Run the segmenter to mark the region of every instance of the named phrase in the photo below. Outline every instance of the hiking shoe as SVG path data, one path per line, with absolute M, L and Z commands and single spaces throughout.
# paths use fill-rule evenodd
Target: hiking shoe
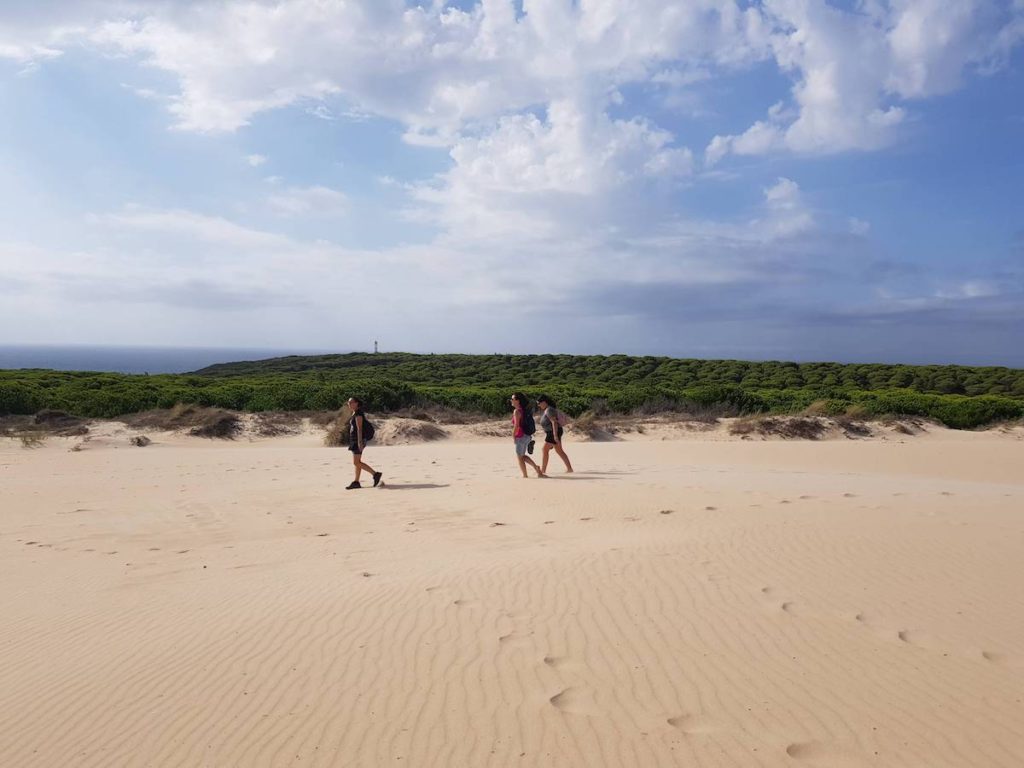
M 346 490 L 357 489 L 361 488 L 362 487 L 360 482 L 358 481 L 352 481 L 347 487 L 346 485 Z
M 378 471 L 378 472 L 373 473 L 373 486 L 376 487 L 379 485 L 382 476 L 382 472 Z
M 535 445 L 535 440 L 531 439 L 528 444 L 527 449 L 528 454 L 533 454 Z

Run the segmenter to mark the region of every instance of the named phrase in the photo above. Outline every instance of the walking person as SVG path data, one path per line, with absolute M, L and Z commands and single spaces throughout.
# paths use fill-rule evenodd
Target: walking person
M 569 458 L 565 452 L 562 444 L 563 432 L 563 427 L 567 419 L 563 413 L 557 409 L 555 402 L 545 394 L 538 397 L 538 406 L 542 411 L 540 424 L 545 433 L 545 440 L 542 457 L 541 472 L 546 473 L 551 450 L 554 449 L 565 465 L 567 474 L 574 471 Z
M 355 472 L 355 479 L 345 488 L 348 490 L 361 488 L 360 478 L 363 469 L 372 475 L 374 488 L 381 482 L 382 472 L 377 471 L 363 461 L 363 455 L 367 441 L 372 440 L 375 432 L 373 426 L 365 416 L 361 399 L 357 397 L 350 397 L 347 403 L 352 415 L 349 421 L 349 445 L 348 450 L 352 452 Z
M 524 478 L 528 478 L 527 465 L 531 465 L 536 472 L 538 478 L 545 477 L 544 473 L 528 454 L 533 439 L 532 434 L 535 430 L 532 413 L 528 411 L 529 405 L 527 398 L 524 394 L 518 392 L 511 395 L 511 404 L 513 408 L 512 424 L 513 428 L 513 436 L 518 464 Z

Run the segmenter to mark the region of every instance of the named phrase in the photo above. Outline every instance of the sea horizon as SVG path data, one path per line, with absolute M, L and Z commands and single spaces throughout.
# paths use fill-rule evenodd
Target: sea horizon
M 227 347 L 168 347 L 81 345 L 0 345 L 0 370 L 37 369 L 123 373 L 128 374 L 156 374 L 187 373 L 215 364 L 258 360 L 291 355 L 307 355 L 340 353 L 348 350 L 327 350 Z

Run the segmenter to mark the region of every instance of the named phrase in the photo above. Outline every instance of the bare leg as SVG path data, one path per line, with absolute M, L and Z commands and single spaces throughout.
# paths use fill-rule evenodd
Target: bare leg
M 565 465 L 567 473 L 573 473 L 573 469 L 570 461 L 561 444 L 560 443 L 555 445 L 555 449 L 560 458 L 562 459 Z M 546 459 L 546 453 L 545 456 Z
M 549 455 L 552 447 L 552 444 L 545 442 L 543 446 L 542 459 L 541 471 L 546 474 L 549 460 Z
M 371 475 L 375 474 L 375 470 L 369 465 L 362 461 L 362 455 L 353 453 L 353 463 L 355 470 L 355 481 L 359 482 L 362 470 L 368 471 Z
M 538 477 L 542 477 L 545 476 L 543 471 L 529 456 L 517 456 L 518 461 L 522 474 L 523 478 L 528 478 L 528 473 L 526 468 L 529 464 L 536 472 Z

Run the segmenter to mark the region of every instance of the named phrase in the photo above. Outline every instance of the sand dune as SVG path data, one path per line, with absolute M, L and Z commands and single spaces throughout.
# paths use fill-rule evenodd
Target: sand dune
M 13 766 L 949 766 L 1024 766 L 1024 482 L 1019 435 L 938 432 L 905 441 L 760 442 L 701 435 L 570 445 L 577 475 L 520 480 L 507 441 L 458 439 L 372 449 L 366 457 L 385 471 L 385 488 L 346 493 L 350 457 L 310 434 L 230 444 L 156 434 L 148 448 L 129 447 L 123 434 L 100 435 L 77 453 L 59 439 L 33 451 L 0 441 L 0 763 Z

